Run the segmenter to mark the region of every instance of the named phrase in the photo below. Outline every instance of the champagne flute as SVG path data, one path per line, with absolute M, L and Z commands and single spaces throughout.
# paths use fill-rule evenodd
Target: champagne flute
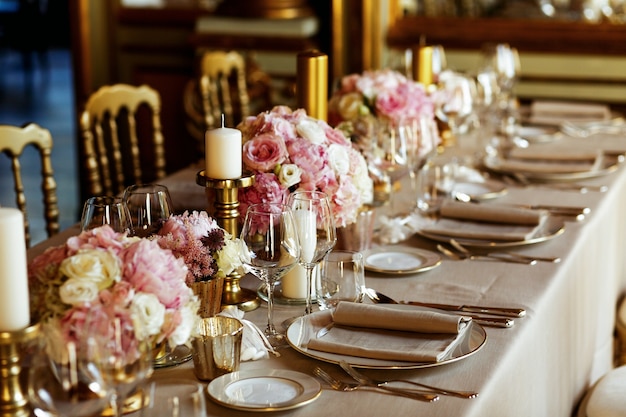
M 140 237 L 148 237 L 154 235 L 173 212 L 173 207 L 170 195 L 166 186 L 158 184 L 151 183 L 132 185 L 126 188 L 123 194 L 123 199 L 129 210 L 131 217 L 133 229 L 132 235 Z
M 67 341 L 63 339 L 61 330 L 52 326 L 43 326 L 29 366 L 28 387 L 28 397 L 29 403 L 35 415 L 44 415 L 70 417 L 80 417 L 100 414 L 108 407 L 112 391 L 100 369 L 93 364 L 98 358 L 92 355 L 93 351 L 81 346 L 79 341 Z
M 306 269 L 306 298 L 305 315 L 312 313 L 312 298 L 313 278 L 316 267 L 326 254 L 332 250 L 336 243 L 336 230 L 329 197 L 325 193 L 318 191 L 296 191 L 289 196 L 288 205 L 292 208 L 301 249 L 301 255 L 298 262 Z
M 264 332 L 272 346 L 281 348 L 285 343 L 285 335 L 278 331 L 273 323 L 274 293 L 276 283 L 280 281 L 285 274 L 295 266 L 300 258 L 300 246 L 294 218 L 291 207 L 281 204 L 259 203 L 248 207 L 241 231 L 240 237 L 242 248 L 240 255 L 243 267 L 265 283 L 267 290 L 267 326 Z
M 108 196 L 95 196 L 86 200 L 83 207 L 80 226 L 82 231 L 93 229 L 105 225 L 109 225 L 115 232 L 126 232 L 130 233 L 132 229 L 132 225 L 130 213 L 127 206 L 120 197 Z

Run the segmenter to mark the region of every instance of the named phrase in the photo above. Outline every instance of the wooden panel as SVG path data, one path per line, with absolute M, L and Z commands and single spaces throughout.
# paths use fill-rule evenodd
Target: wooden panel
M 430 18 L 415 16 L 409 16 L 395 21 L 387 35 L 387 42 L 390 47 L 399 48 L 408 48 L 419 44 L 420 37 L 425 36 L 427 44 L 442 44 L 445 48 L 460 49 L 478 49 L 486 42 L 507 42 L 521 51 L 598 54 L 607 55 L 626 55 L 626 25 L 617 25 L 606 23 L 597 24 L 548 20 L 532 20 L 489 18 Z

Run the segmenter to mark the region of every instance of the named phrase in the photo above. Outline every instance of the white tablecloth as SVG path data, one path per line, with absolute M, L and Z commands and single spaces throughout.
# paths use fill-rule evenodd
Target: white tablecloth
M 480 397 L 469 400 L 443 396 L 437 403 L 427 403 L 366 391 L 344 393 L 325 389 L 318 400 L 303 407 L 280 413 L 285 416 L 380 416 L 384 415 L 466 417 L 503 416 L 511 417 L 548 416 L 570 416 L 587 387 L 612 367 L 612 341 L 616 303 L 626 284 L 624 271 L 626 266 L 626 172 L 622 167 L 616 173 L 585 181 L 590 184 L 604 184 L 610 186 L 607 193 L 590 192 L 586 194 L 540 187 L 512 188 L 498 202 L 559 204 L 591 207 L 591 213 L 582 222 L 568 221 L 564 233 L 553 240 L 514 249 L 529 254 L 561 256 L 561 263 L 540 263 L 534 266 L 518 265 L 500 262 L 456 261 L 445 259 L 441 266 L 430 271 L 408 276 L 386 276 L 366 273 L 366 285 L 398 299 L 509 306 L 519 306 L 527 309 L 527 316 L 517 320 L 513 329 L 487 328 L 487 344 L 475 354 L 459 361 L 441 366 L 415 370 L 365 370 L 370 375 L 383 378 L 408 378 L 443 387 L 479 391 Z M 281 357 L 242 363 L 241 370 L 278 368 L 296 370 L 311 375 L 314 367 L 318 365 L 336 375 L 345 377 L 339 366 L 315 360 L 288 348 L 281 351 Z M 163 181 L 170 189 L 174 200 L 189 208 L 206 208 L 203 188 L 195 184 L 195 173 L 203 167 L 197 165 Z M 626 138 L 595 136 L 584 140 L 567 138 L 573 148 L 589 148 L 626 149 Z M 178 376 L 194 379 L 191 362 L 181 366 L 159 370 L 155 374 L 156 379 Z M 276 324 L 302 313 L 305 307 L 276 305 Z M 209 401 L 209 415 L 250 416 L 250 412 L 230 410 Z M 263 302 L 262 307 L 244 316 L 264 328 L 267 308 Z M 435 244 L 414 236 L 403 245 L 433 249 Z M 41 251 L 45 245 L 58 241 L 75 229 L 29 250 L 30 257 Z M 254 289 L 260 284 L 253 276 L 242 279 L 243 287 Z

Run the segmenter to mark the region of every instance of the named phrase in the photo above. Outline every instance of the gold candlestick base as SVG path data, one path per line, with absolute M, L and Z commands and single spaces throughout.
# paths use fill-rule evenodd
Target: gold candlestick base
M 0 332 L 0 373 L 1 377 L 0 390 L 0 416 L 20 416 L 30 416 L 30 410 L 27 397 L 23 392 L 20 382 L 20 375 L 22 368 L 22 354 L 24 351 L 24 344 L 32 340 L 37 336 L 39 328 L 38 323 L 17 331 L 4 331 Z
M 220 226 L 233 236 L 239 236 L 238 211 L 239 204 L 238 197 L 238 189 L 249 187 L 254 184 L 254 176 L 244 174 L 241 178 L 223 180 L 210 178 L 205 175 L 205 170 L 197 172 L 196 183 L 206 188 L 209 206 L 209 212 L 216 220 Z M 260 301 L 255 292 L 241 287 L 239 282 L 242 277 L 240 273 L 234 272 L 225 278 L 222 296 L 222 305 L 235 305 L 240 309 L 244 311 L 251 311 L 259 307 Z

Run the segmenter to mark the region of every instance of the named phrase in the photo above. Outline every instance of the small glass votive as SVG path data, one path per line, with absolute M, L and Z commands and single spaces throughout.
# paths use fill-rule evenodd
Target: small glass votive
M 197 378 L 201 380 L 212 380 L 222 375 L 239 370 L 242 338 L 243 334 L 243 324 L 237 319 L 229 317 L 217 316 L 200 319 L 198 336 L 192 338 L 192 356 L 194 367 L 194 372 Z

